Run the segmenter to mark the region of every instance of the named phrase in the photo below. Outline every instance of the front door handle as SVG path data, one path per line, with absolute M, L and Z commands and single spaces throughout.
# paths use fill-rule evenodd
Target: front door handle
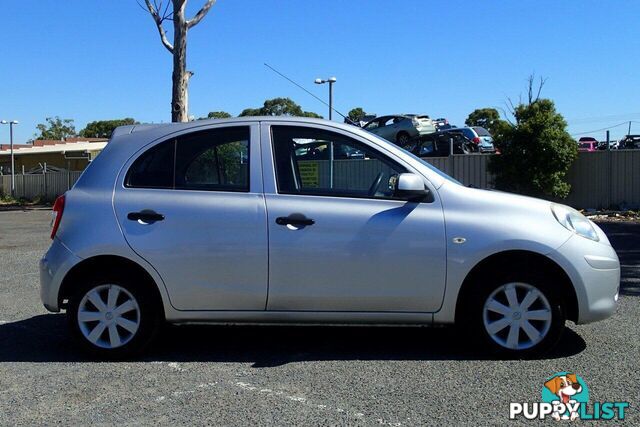
M 164 220 L 164 215 L 157 213 L 152 210 L 145 210 L 147 209 L 137 212 L 132 212 L 128 213 L 127 218 L 132 221 L 139 221 L 147 223 L 151 223 Z
M 283 226 L 290 225 L 297 227 L 305 226 L 309 226 L 315 224 L 315 220 L 308 218 L 301 214 L 292 214 L 286 217 L 280 217 L 276 218 L 276 223 Z

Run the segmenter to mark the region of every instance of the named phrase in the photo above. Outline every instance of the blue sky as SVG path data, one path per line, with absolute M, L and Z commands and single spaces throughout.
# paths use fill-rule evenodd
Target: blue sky
M 247 107 L 259 107 L 265 99 L 280 96 L 290 97 L 307 109 L 327 116 L 327 108 L 262 65 L 265 61 L 325 99 L 328 87 L 313 85 L 314 78 L 336 75 L 334 106 L 344 113 L 357 105 L 373 113 L 421 112 L 462 124 L 469 112 L 478 107 L 506 107 L 507 96 L 515 99 L 526 91 L 526 77 L 533 72 L 548 79 L 542 95 L 553 99 L 568 122 L 571 134 L 603 128 L 632 120 L 634 133 L 640 133 L 640 1 L 461 1 L 457 2 L 413 1 L 219 0 L 206 18 L 189 32 L 188 66 L 195 73 L 190 86 L 190 115 L 201 116 L 212 110 L 225 110 L 235 115 Z M 35 125 L 51 115 L 74 119 L 78 130 L 91 120 L 133 117 L 142 122 L 170 121 L 171 57 L 161 45 L 153 22 L 133 0 L 2 0 L 3 19 L 0 28 L 0 119 L 19 119 L 15 142 L 23 142 L 34 136 Z M 612 138 L 626 133 L 627 124 L 612 129 Z M 203 0 L 189 0 L 189 11 L 193 15 Z M 0 142 L 8 141 L 8 128 L 0 126 Z

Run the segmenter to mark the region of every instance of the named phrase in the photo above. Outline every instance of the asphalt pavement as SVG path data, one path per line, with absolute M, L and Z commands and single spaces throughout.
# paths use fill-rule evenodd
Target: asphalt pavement
M 494 360 L 466 344 L 453 328 L 289 327 L 244 326 L 240 327 L 200 326 L 167 327 L 156 344 L 141 359 L 123 362 L 101 362 L 90 360 L 75 349 L 67 333 L 65 315 L 49 313 L 40 305 L 37 262 L 49 245 L 49 211 L 0 211 L 0 425 L 87 424 L 304 425 L 472 425 L 537 424 L 526 420 L 508 421 L 509 402 L 539 402 L 543 380 L 558 371 L 574 371 L 588 383 L 591 401 L 630 401 L 626 423 L 640 425 L 640 327 L 640 223 L 602 223 L 621 259 L 623 279 L 619 306 L 615 317 L 590 325 L 576 326 L 571 323 L 556 351 L 539 360 Z

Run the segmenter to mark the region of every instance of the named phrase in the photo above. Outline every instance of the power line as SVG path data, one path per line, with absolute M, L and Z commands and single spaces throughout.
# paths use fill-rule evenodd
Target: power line
M 293 84 L 325 105 L 330 108 L 341 116 L 346 119 L 346 116 L 331 106 L 326 102 L 302 86 L 274 68 L 265 62 L 264 65 L 285 79 Z
M 620 126 L 627 125 L 631 122 L 634 123 L 640 123 L 640 122 L 636 121 L 626 121 L 615 125 L 603 128 L 584 132 L 574 133 L 570 135 L 573 136 L 577 136 L 592 133 L 604 131 L 615 128 Z

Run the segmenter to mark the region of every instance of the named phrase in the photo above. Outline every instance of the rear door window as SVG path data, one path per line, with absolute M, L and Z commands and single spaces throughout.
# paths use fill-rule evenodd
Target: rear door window
M 139 157 L 133 164 L 129 170 L 125 182 L 125 186 L 139 188 L 157 188 L 162 189 L 173 188 L 173 175 L 175 148 L 175 140 L 172 140 L 161 143 L 153 147 Z
M 191 134 L 181 137 L 177 140 L 175 175 L 175 189 L 200 190 L 227 191 L 249 191 L 249 127 L 232 127 L 204 131 Z
M 211 129 L 190 133 L 161 143 L 149 149 L 136 160 L 129 170 L 125 179 L 125 186 L 135 188 L 147 188 L 220 191 L 249 191 L 249 137 L 250 131 L 248 126 Z

